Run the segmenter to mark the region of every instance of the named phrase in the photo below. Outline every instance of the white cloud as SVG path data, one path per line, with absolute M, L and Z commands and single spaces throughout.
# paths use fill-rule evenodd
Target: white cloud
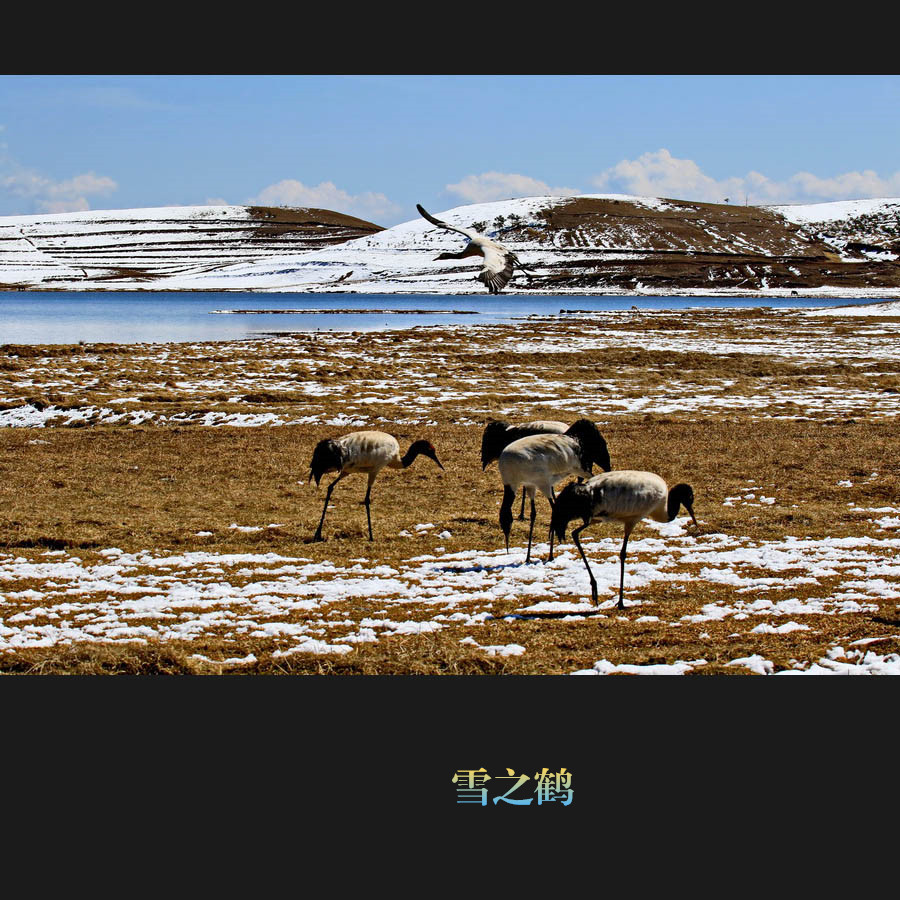
M 673 158 L 667 149 L 662 149 L 656 152 L 645 153 L 636 160 L 624 160 L 592 179 L 592 183 L 602 189 L 643 196 L 654 196 L 712 202 L 721 202 L 724 197 L 739 193 L 740 179 L 727 179 L 719 182 L 704 173 L 693 160 Z
M 476 175 L 468 175 L 456 184 L 449 184 L 444 187 L 446 191 L 457 195 L 471 203 L 477 203 L 521 197 L 540 196 L 570 196 L 582 193 L 578 189 L 566 187 L 552 187 L 543 182 L 525 175 L 492 171 Z
M 862 199 L 900 195 L 900 171 L 883 179 L 870 169 L 862 172 L 849 172 L 830 178 L 820 178 L 805 171 L 792 176 L 791 183 L 807 197 L 820 197 L 833 200 L 844 199 Z
M 251 204 L 266 206 L 282 206 L 322 208 L 351 215 L 381 224 L 378 220 L 395 216 L 402 209 L 392 202 L 382 193 L 366 192 L 353 196 L 329 182 L 323 182 L 316 186 L 308 186 L 297 180 L 286 179 L 264 188 L 258 195 L 250 200 Z
M 600 189 L 642 196 L 653 196 L 707 202 L 721 202 L 726 198 L 742 203 L 747 198 L 755 204 L 795 203 L 897 196 L 900 192 L 900 171 L 884 179 L 872 171 L 850 172 L 825 179 L 802 171 L 783 181 L 775 181 L 756 171 L 752 171 L 743 176 L 734 176 L 718 180 L 704 173 L 694 160 L 675 158 L 665 149 L 646 153 L 634 160 L 623 160 L 591 180 Z
M 0 175 L 0 191 L 4 191 L 20 201 L 25 200 L 30 212 L 39 212 L 48 213 L 81 211 L 91 209 L 89 197 L 96 195 L 104 196 L 116 190 L 118 186 L 113 179 L 93 173 L 85 173 L 63 181 L 56 181 L 32 170 L 14 166 L 11 174 Z

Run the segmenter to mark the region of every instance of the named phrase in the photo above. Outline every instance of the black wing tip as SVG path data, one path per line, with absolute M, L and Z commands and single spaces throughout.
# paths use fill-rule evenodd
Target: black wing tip
M 421 205 L 417 203 L 416 207 L 419 213 L 428 221 L 437 226 L 445 228 L 450 228 L 445 223 L 437 219 L 427 212 Z

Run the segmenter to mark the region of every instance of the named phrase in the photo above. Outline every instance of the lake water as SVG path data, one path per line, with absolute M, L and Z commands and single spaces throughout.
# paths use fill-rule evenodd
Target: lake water
M 0 343 L 171 342 L 241 339 L 279 332 L 327 330 L 365 330 L 451 324 L 487 324 L 505 322 L 532 315 L 559 315 L 562 310 L 590 311 L 640 309 L 652 310 L 723 307 L 750 308 L 826 307 L 861 302 L 847 299 L 704 297 L 599 296 L 469 295 L 270 294 L 223 292 L 0 292 Z M 216 310 L 298 310 L 313 310 L 305 313 L 215 314 Z M 336 310 L 360 310 L 347 314 Z

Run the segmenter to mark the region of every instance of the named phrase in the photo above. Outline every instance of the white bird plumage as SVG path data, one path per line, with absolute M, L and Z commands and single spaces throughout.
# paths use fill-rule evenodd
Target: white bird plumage
M 485 285 L 490 293 L 499 294 L 512 278 L 516 267 L 530 272 L 519 260 L 515 254 L 503 245 L 472 229 L 451 225 L 430 215 L 421 205 L 417 204 L 416 208 L 423 217 L 434 225 L 443 229 L 457 232 L 467 237 L 470 241 L 460 253 L 442 253 L 435 259 L 461 259 L 473 256 L 481 256 L 485 264 L 476 277 L 480 281 Z
M 536 511 L 535 502 L 535 491 L 540 490 L 547 498 L 552 508 L 554 504 L 553 486 L 568 476 L 590 478 L 595 463 L 605 471 L 610 470 L 610 459 L 606 441 L 589 419 L 579 419 L 562 434 L 539 434 L 521 438 L 511 443 L 499 454 L 498 467 L 505 488 L 500 510 L 500 524 L 505 536 L 507 551 L 512 520 L 512 503 L 520 487 L 524 488 L 531 501 L 530 527 L 526 562 L 530 562 L 530 555 Z M 552 532 L 549 559 L 553 558 Z
M 482 435 L 481 456 L 483 470 L 492 462 L 498 459 L 503 449 L 514 441 L 524 437 L 540 434 L 561 434 L 568 430 L 569 426 L 566 422 L 551 420 L 537 420 L 518 425 L 511 424 L 501 420 L 491 420 L 486 425 Z
M 514 441 L 524 437 L 538 434 L 565 433 L 569 426 L 566 422 L 554 420 L 536 420 L 519 425 L 513 425 L 501 420 L 492 420 L 487 423 L 482 435 L 481 456 L 483 470 L 492 462 L 496 461 L 504 448 Z M 520 521 L 524 519 L 525 493 L 523 488 L 521 509 L 518 517 Z
M 572 530 L 572 537 L 588 571 L 594 605 L 599 605 L 596 582 L 579 539 L 580 533 L 594 521 L 617 521 L 624 525 L 625 533 L 620 555 L 620 581 L 618 609 L 624 609 L 624 572 L 628 540 L 633 529 L 644 517 L 663 522 L 673 521 L 682 505 L 688 511 L 695 526 L 699 527 L 693 511 L 694 495 L 690 485 L 682 483 L 669 489 L 664 479 L 657 474 L 645 471 L 619 470 L 594 476 L 582 484 L 572 483 L 566 486 L 556 499 L 551 518 L 551 529 L 562 542 L 565 530 L 570 521 L 580 517 L 584 524 Z
M 430 441 L 418 440 L 412 444 L 405 455 L 401 458 L 399 443 L 392 435 L 378 431 L 359 431 L 334 439 L 325 439 L 319 442 L 315 448 L 310 466 L 310 478 L 314 479 L 317 487 L 323 475 L 331 471 L 338 471 L 338 476 L 328 487 L 320 521 L 314 537 L 315 542 L 322 540 L 322 529 L 332 492 L 337 483 L 348 475 L 359 472 L 368 474 L 368 484 L 364 502 L 366 508 L 369 540 L 373 540 L 370 509 L 371 487 L 382 468 L 407 468 L 419 454 L 430 457 L 442 470 L 443 468 Z

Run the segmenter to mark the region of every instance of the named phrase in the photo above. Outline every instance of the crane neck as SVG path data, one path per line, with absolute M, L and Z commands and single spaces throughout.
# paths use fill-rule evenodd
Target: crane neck
M 666 521 L 671 522 L 676 518 L 680 507 L 680 500 L 670 492 L 667 499 L 667 517 Z
M 422 452 L 422 448 L 413 443 L 409 448 L 405 454 L 401 459 L 402 468 L 408 468 L 412 463 Z
M 437 258 L 438 260 L 449 259 L 461 259 L 476 256 L 483 256 L 483 249 L 474 241 L 470 240 L 460 252 L 445 252 L 440 254 Z
M 417 440 L 410 446 L 405 455 L 401 458 L 400 463 L 403 468 L 407 468 L 414 460 L 418 455 L 424 455 L 432 459 L 439 468 L 443 469 L 442 465 L 438 459 L 434 447 L 426 440 Z

